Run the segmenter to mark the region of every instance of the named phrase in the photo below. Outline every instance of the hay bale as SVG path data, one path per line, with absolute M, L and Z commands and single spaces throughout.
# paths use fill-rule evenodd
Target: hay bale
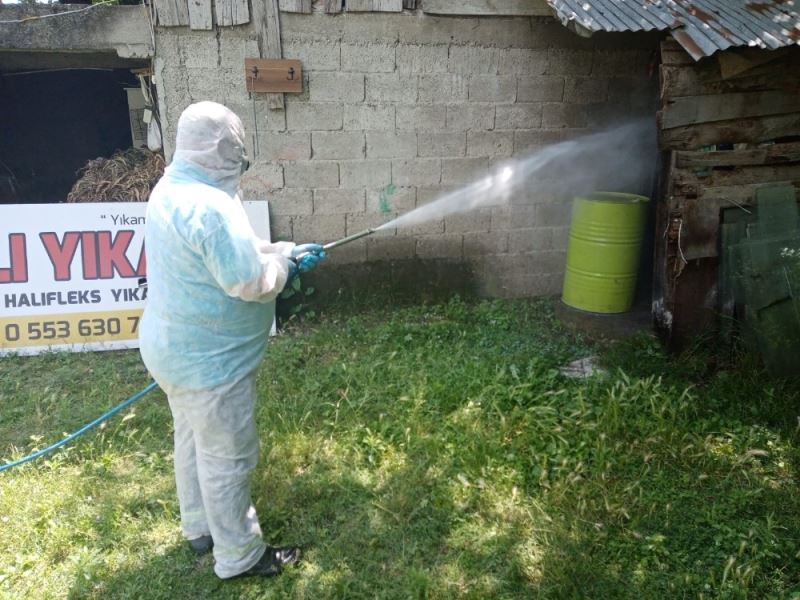
M 68 195 L 67 202 L 73 203 L 82 202 L 143 202 L 148 200 L 151 191 L 164 172 L 165 162 L 161 154 L 142 148 L 131 148 L 115 152 L 111 158 L 98 158 L 90 161 L 78 172 L 79 178 Z

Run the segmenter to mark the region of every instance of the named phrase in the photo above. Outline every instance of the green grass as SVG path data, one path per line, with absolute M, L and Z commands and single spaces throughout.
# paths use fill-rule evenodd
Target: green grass
M 221 582 L 211 573 L 211 558 L 196 559 L 182 544 L 172 475 L 170 416 L 163 394 L 156 392 L 68 448 L 35 463 L 0 474 L 0 598 L 800 598 L 800 505 L 798 493 L 798 385 L 770 381 L 752 364 L 715 372 L 701 351 L 671 359 L 647 335 L 610 346 L 577 339 L 559 326 L 550 302 L 453 302 L 435 306 L 329 312 L 274 339 L 258 379 L 262 456 L 253 480 L 255 500 L 268 542 L 307 544 L 304 562 L 274 580 Z M 0 359 L 0 452 L 6 461 L 43 446 L 87 422 L 149 382 L 135 352 Z M 557 367 L 591 353 L 599 355 L 608 373 L 577 381 L 561 376 Z

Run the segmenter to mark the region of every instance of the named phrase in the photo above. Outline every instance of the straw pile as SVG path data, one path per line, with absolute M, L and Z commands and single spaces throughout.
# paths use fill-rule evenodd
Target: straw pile
M 129 148 L 131 149 L 117 151 L 110 159 L 100 158 L 89 161 L 85 167 L 78 171 L 79 179 L 74 185 L 67 198 L 67 202 L 120 202 L 147 201 L 152 189 L 164 172 L 165 162 L 161 154 L 146 149 Z

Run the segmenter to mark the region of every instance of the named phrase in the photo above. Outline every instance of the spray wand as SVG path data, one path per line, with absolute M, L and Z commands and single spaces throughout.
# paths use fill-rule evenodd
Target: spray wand
M 329 250 L 352 242 L 372 234 L 378 230 L 371 228 L 329 243 L 322 246 L 323 250 L 327 252 Z M 292 258 L 298 264 L 303 258 L 310 253 L 304 253 Z

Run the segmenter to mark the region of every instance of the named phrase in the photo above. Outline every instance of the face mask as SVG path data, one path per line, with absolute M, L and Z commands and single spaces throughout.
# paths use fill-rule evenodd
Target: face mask
M 243 175 L 250 167 L 250 162 L 246 155 L 244 155 L 241 164 L 241 174 Z

